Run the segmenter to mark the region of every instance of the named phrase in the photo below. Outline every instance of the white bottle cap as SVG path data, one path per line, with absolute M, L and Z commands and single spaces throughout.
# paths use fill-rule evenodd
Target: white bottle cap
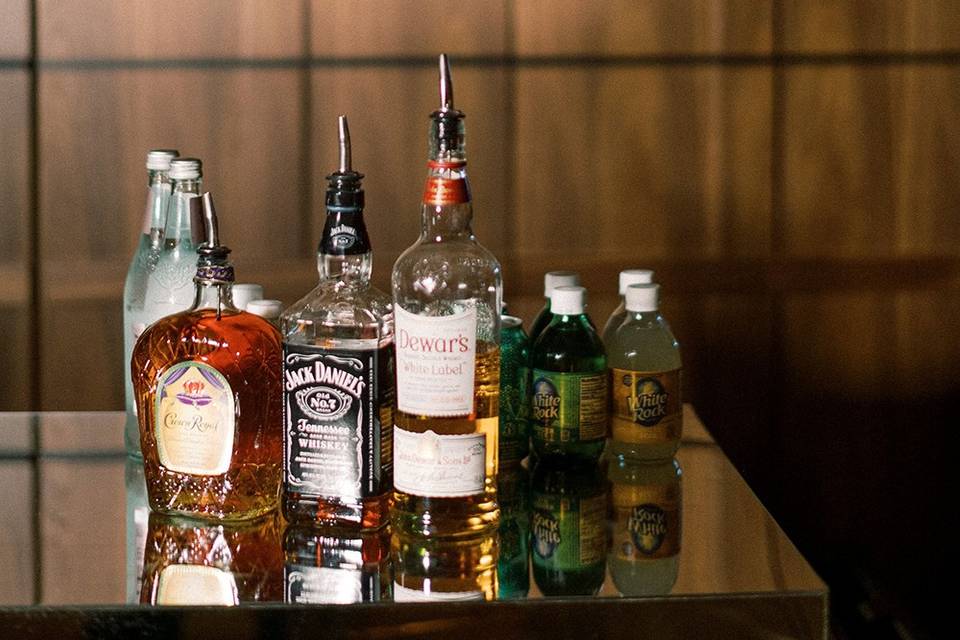
M 639 312 L 654 311 L 658 310 L 659 284 L 631 284 L 626 288 L 625 301 L 625 307 L 628 312 Z
M 653 282 L 654 271 L 647 269 L 628 269 L 620 272 L 619 277 L 619 294 L 624 297 L 627 287 L 633 284 L 647 284 Z
M 247 305 L 245 310 L 249 313 L 262 317 L 269 320 L 274 320 L 280 317 L 283 310 L 283 304 L 280 300 L 260 299 L 255 300 L 251 300 Z
M 202 164 L 201 160 L 194 158 L 173 158 L 170 162 L 169 178 L 177 180 L 195 180 L 200 178 L 202 174 Z
M 147 152 L 146 167 L 148 170 L 159 171 L 168 171 L 170 168 L 170 161 L 180 155 L 177 150 L 169 149 L 154 149 Z
M 553 289 L 550 296 L 551 313 L 558 315 L 578 315 L 583 313 L 586 300 L 586 288 L 579 286 L 560 286 Z
M 234 306 L 242 310 L 246 310 L 247 305 L 250 301 L 263 299 L 264 295 L 264 291 L 262 286 L 258 284 L 246 283 L 234 284 L 232 288 L 232 295 Z
M 544 298 L 551 298 L 551 292 L 554 288 L 562 286 L 578 286 L 580 283 L 580 278 L 578 273 L 571 271 L 552 271 L 546 273 L 544 277 Z

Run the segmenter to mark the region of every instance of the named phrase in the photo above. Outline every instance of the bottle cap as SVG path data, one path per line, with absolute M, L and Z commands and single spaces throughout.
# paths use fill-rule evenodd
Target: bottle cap
M 263 299 L 264 291 L 262 285 L 251 283 L 239 283 L 232 286 L 232 296 L 235 307 L 242 310 L 246 310 L 248 303 L 254 300 L 258 300 Z
M 553 314 L 558 315 L 578 315 L 583 313 L 586 300 L 586 288 L 579 286 L 560 286 L 554 288 L 550 295 L 551 304 L 550 309 Z
M 578 286 L 580 283 L 580 278 L 578 273 L 571 271 L 552 271 L 546 273 L 544 277 L 544 298 L 550 298 L 553 289 L 560 286 Z
M 648 269 L 628 269 L 620 272 L 619 277 L 619 294 L 624 297 L 627 287 L 633 284 L 645 284 L 652 283 L 654 272 Z
M 283 310 L 283 304 L 280 300 L 262 299 L 258 299 L 249 301 L 245 309 L 249 313 L 262 317 L 269 320 L 274 320 L 280 317 Z
M 631 284 L 626 288 L 625 299 L 625 307 L 627 311 L 636 312 L 654 311 L 658 310 L 659 284 L 646 283 L 644 284 Z
M 501 326 L 504 328 L 514 328 L 522 326 L 522 321 L 519 317 L 507 315 L 503 315 L 501 318 Z
M 168 171 L 170 168 L 170 161 L 180 155 L 177 150 L 169 149 L 154 149 L 147 152 L 146 169 L 154 171 Z
M 169 178 L 177 180 L 194 180 L 199 179 L 202 175 L 202 164 L 201 160 L 194 158 L 175 158 L 170 161 Z

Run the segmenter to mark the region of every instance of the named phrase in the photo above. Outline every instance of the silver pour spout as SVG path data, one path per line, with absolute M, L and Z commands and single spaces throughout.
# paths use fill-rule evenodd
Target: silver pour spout
M 454 105 L 453 88 L 448 59 L 446 54 L 440 54 L 439 59 L 440 91 L 441 111 L 454 110 Z
M 352 172 L 352 160 L 350 136 L 347 118 L 345 115 L 339 115 L 338 120 L 339 130 L 338 134 L 339 142 L 339 173 L 347 173 Z
M 205 245 L 210 248 L 220 247 L 218 221 L 211 194 L 210 192 L 205 192 L 202 197 L 196 196 L 190 199 L 191 224 L 194 243 L 198 245 Z

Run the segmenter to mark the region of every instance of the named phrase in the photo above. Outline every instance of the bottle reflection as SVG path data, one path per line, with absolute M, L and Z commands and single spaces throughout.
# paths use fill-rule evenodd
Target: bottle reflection
M 375 531 L 363 531 L 334 528 L 318 528 L 302 525 L 288 526 L 284 536 L 284 601 L 288 603 L 327 604 L 347 604 L 359 602 L 374 602 L 390 598 L 391 583 L 389 558 L 390 538 L 389 526 Z
M 499 528 L 499 559 L 497 565 L 499 588 L 498 599 L 521 599 L 527 596 L 529 589 L 529 560 L 528 556 L 529 518 L 529 475 L 527 469 L 517 466 L 508 468 L 501 467 L 498 477 L 498 496 L 501 509 L 501 518 Z
M 498 543 L 496 534 L 476 537 L 435 539 L 403 536 L 394 533 L 391 542 L 391 551 L 394 575 L 393 596 L 396 602 L 465 600 L 494 600 L 497 593 L 497 569 Z
M 143 575 L 144 551 L 148 528 L 149 508 L 142 460 L 132 457 L 128 457 L 125 464 L 126 514 L 126 603 L 138 603 L 140 599 L 141 584 Z
M 150 513 L 144 564 L 144 575 L 140 598 L 141 603 L 165 605 L 234 605 L 247 602 L 278 601 L 282 598 L 282 556 L 277 515 L 272 514 L 250 521 L 235 523 L 212 523 L 181 517 Z
M 605 485 L 599 466 L 591 462 L 543 458 L 535 467 L 532 479 L 532 508 L 530 522 L 533 572 L 536 583 L 544 595 L 592 595 L 598 592 L 604 581 L 606 544 L 605 531 L 606 500 Z
M 677 579 L 679 564 L 681 521 L 681 468 L 675 459 L 643 463 L 615 460 L 610 463 L 608 474 L 612 487 L 612 500 L 614 511 L 614 536 L 609 558 L 610 571 L 615 585 L 623 595 L 664 595 L 670 592 Z

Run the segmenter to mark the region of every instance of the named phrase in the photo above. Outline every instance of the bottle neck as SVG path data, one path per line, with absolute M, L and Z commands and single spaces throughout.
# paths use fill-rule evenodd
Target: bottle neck
M 471 225 L 472 219 L 472 203 L 466 169 L 466 162 L 462 160 L 445 161 L 435 159 L 428 162 L 428 175 L 422 203 L 421 238 L 425 240 L 440 241 L 447 238 L 462 237 L 470 239 L 474 237 Z
M 148 191 L 146 208 L 142 228 L 143 234 L 149 236 L 152 247 L 159 247 L 164 235 L 165 218 L 171 192 L 171 182 L 166 171 L 156 170 L 148 170 Z
M 202 179 L 172 180 L 172 191 L 167 209 L 167 217 L 164 232 L 164 238 L 167 244 L 177 244 L 182 241 L 191 241 L 190 198 L 201 195 Z
M 191 309 L 192 311 L 212 309 L 216 310 L 218 319 L 224 312 L 231 313 L 239 313 L 239 309 L 234 306 L 232 295 L 232 282 L 227 282 L 195 279 L 196 285 L 195 299 Z
M 321 282 L 334 282 L 343 285 L 363 285 L 369 283 L 372 271 L 372 252 L 369 238 L 363 217 L 362 202 L 359 206 L 332 206 L 328 204 L 326 221 L 318 250 L 318 269 Z
M 321 282 L 331 282 L 355 286 L 369 283 L 372 271 L 372 251 L 361 254 L 347 255 L 334 255 L 321 253 L 318 257 L 318 268 Z

